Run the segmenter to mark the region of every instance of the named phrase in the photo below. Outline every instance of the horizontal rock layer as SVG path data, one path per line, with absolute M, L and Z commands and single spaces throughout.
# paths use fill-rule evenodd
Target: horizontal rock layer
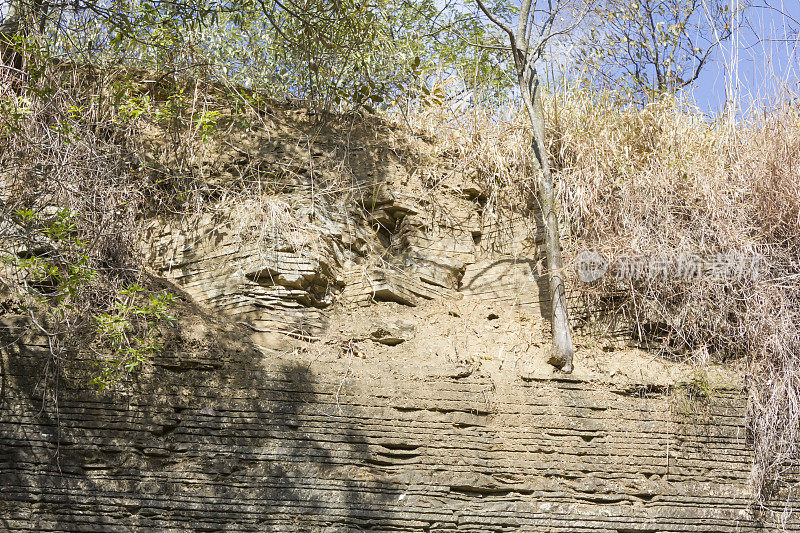
M 749 511 L 748 475 L 752 456 L 745 438 L 745 399 L 738 390 L 718 390 L 694 409 L 676 408 L 669 387 L 537 378 L 496 380 L 480 372 L 466 376 L 456 368 L 382 368 L 348 355 L 337 361 L 289 360 L 236 345 L 218 346 L 204 355 L 179 352 L 164 355 L 128 396 L 100 397 L 77 382 L 62 382 L 57 407 L 49 401 L 41 377 L 49 359 L 43 343 L 28 338 L 25 350 L 11 343 L 17 332 L 5 330 L 2 343 L 3 401 L 0 416 L 0 528 L 5 531 L 296 531 L 455 532 L 740 532 L 772 530 Z M 219 337 L 236 337 L 236 331 L 219 333 Z

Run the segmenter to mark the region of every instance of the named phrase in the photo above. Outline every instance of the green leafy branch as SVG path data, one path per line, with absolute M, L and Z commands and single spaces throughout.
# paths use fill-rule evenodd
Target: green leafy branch
M 158 343 L 158 327 L 163 324 L 174 324 L 174 318 L 168 313 L 174 298 L 172 294 L 165 292 L 155 294 L 149 293 L 139 285 L 131 285 L 119 292 L 121 299 L 117 301 L 111 310 L 97 315 L 94 327 L 99 337 L 99 345 L 110 349 L 110 353 L 104 355 L 96 361 L 100 373 L 91 381 L 102 391 L 115 386 L 125 374 L 134 372 L 162 350 L 162 345 Z

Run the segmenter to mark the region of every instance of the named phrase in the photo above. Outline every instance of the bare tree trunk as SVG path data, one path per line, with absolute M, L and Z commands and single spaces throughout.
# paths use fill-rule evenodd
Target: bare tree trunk
M 533 0 L 522 0 L 518 15 L 516 32 L 486 8 L 482 0 L 477 0 L 478 6 L 487 18 L 508 35 L 511 55 L 516 67 L 519 88 L 532 126 L 532 147 L 540 167 L 538 186 L 539 199 L 545 230 L 545 239 L 552 314 L 551 318 L 553 341 L 552 350 L 547 362 L 566 372 L 572 372 L 574 350 L 566 303 L 559 231 L 555 210 L 554 186 L 545 141 L 545 126 L 540 81 L 534 63 L 544 55 L 544 44 L 555 34 L 551 32 L 559 10 L 559 2 L 548 1 L 546 9 L 535 10 L 537 2 Z M 537 11 L 545 16 L 537 30 L 538 40 L 535 47 L 531 47 L 531 32 Z M 576 21 L 583 20 L 584 12 Z
M 11 41 L 19 30 L 20 22 L 20 6 L 18 0 L 0 0 L 0 61 L 5 64 L 6 57 L 10 48 Z
M 555 212 L 555 198 L 553 180 L 548 156 L 546 150 L 545 125 L 540 83 L 534 66 L 529 63 L 519 77 L 519 85 L 533 131 L 532 140 L 532 147 L 540 169 L 538 183 L 539 201 L 545 228 L 545 240 L 551 309 L 552 313 L 551 319 L 553 340 L 552 351 L 548 359 L 549 363 L 567 373 L 572 372 L 574 350 L 567 310 L 559 227 Z
M 19 27 L 20 9 L 18 0 L 0 0 L 0 40 L 16 33 Z
M 9 56 L 15 54 L 10 44 L 19 31 L 20 23 L 20 19 L 22 16 L 22 5 L 20 5 L 20 0 L 0 0 L 0 60 L 5 64 Z

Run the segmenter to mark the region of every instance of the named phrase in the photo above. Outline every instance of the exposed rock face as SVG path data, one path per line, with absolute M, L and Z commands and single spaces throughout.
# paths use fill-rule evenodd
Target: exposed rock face
M 531 306 L 538 308 L 541 304 L 546 302 L 546 284 L 538 265 L 536 261 L 510 258 L 496 258 L 476 262 L 468 266 L 461 281 L 461 290 L 464 294 L 477 296 L 486 301 L 501 302 L 509 302 L 518 305 Z
M 2 331 L 3 401 L 0 420 L 0 527 L 6 531 L 226 531 L 587 532 L 738 532 L 771 530 L 748 511 L 750 454 L 744 434 L 745 398 L 735 389 L 720 389 L 695 411 L 676 412 L 669 387 L 631 381 L 593 381 L 577 377 L 562 378 L 464 371 L 458 366 L 381 366 L 350 356 L 329 359 L 261 353 L 240 340 L 242 330 L 196 317 L 183 318 L 182 338 L 141 379 L 129 395 L 100 397 L 77 381 L 61 381 L 57 409 L 40 379 L 48 361 L 44 340 L 25 334 L 20 323 L 5 323 Z
M 284 247 L 276 246 L 266 249 L 257 242 L 245 240 L 232 220 L 217 222 L 210 215 L 197 218 L 178 227 L 153 225 L 151 231 L 151 261 L 167 276 L 178 283 L 203 305 L 249 323 L 256 328 L 275 330 L 312 336 L 324 328 L 325 320 L 323 310 L 332 304 L 332 290 L 337 281 L 333 274 L 339 258 L 328 250 L 294 249 L 288 244 Z
M 436 217 L 433 210 L 406 201 L 395 202 L 393 194 L 385 190 L 370 211 L 348 209 L 349 201 L 316 205 L 313 225 L 307 225 L 313 243 L 307 246 L 292 246 L 290 237 L 254 238 L 259 227 L 243 228 L 235 214 L 221 217 L 200 216 L 176 226 L 164 221 L 154 221 L 148 233 L 147 258 L 161 274 L 179 284 L 201 304 L 250 324 L 255 330 L 279 331 L 312 338 L 324 332 L 335 303 L 345 308 L 387 301 L 413 306 L 425 300 L 456 296 L 460 293 L 537 309 L 547 300 L 546 284 L 539 269 L 537 241 L 528 233 L 535 230 L 535 217 L 526 220 L 534 229 L 511 233 L 523 225 L 519 217 L 504 226 L 494 223 L 482 227 L 476 213 L 454 199 L 454 209 L 446 216 Z M 301 194 L 294 217 L 312 219 L 303 206 Z
M 400 319 L 378 320 L 371 325 L 370 338 L 376 342 L 390 346 L 395 346 L 413 338 L 415 329 L 414 324 L 408 321 Z
M 337 307 L 352 308 L 387 301 L 413 306 L 427 300 L 454 296 L 462 287 L 467 295 L 489 291 L 493 300 L 536 306 L 547 299 L 539 271 L 535 274 L 543 234 L 535 210 L 486 208 L 487 199 L 470 168 L 455 170 L 428 154 L 431 147 L 382 130 L 353 132 L 354 145 L 343 146 L 342 135 L 350 139 L 350 130 L 337 134 L 287 114 L 284 123 L 270 122 L 269 131 L 238 132 L 207 154 L 205 165 L 223 181 L 259 182 L 267 191 L 260 200 L 186 218 L 152 220 L 143 245 L 149 262 L 156 271 L 188 291 L 200 304 L 248 324 L 257 332 L 283 332 L 310 339 L 325 333 L 331 312 Z M 503 264 L 486 274 L 483 267 Z M 348 172 L 343 172 L 342 161 L 347 160 Z M 507 279 L 501 268 L 514 273 Z M 333 183 L 327 190 L 320 183 Z M 464 271 L 470 274 L 463 284 Z
M 237 154 L 219 154 L 220 181 L 253 180 L 270 189 L 269 203 L 151 223 L 144 247 L 153 270 L 187 291 L 198 305 L 184 300 L 174 337 L 123 394 L 98 396 L 85 377 L 91 361 L 68 360 L 55 381 L 47 339 L 35 336 L 22 319 L 0 321 L 0 530 L 43 531 L 505 532 L 661 533 L 685 531 L 734 532 L 776 530 L 765 518 L 751 512 L 748 479 L 751 458 L 745 430 L 746 397 L 734 379 L 716 388 L 706 397 L 676 403 L 682 377 L 654 358 L 578 348 L 575 374 L 564 377 L 545 364 L 547 299 L 538 247 L 543 236 L 534 213 L 487 214 L 482 188 L 454 171 L 436 181 L 436 198 L 411 180 L 418 172 L 389 149 L 351 146 L 347 156 L 362 174 L 340 192 L 320 192 L 313 185 L 331 179 L 342 143 L 334 138 L 289 143 L 295 132 L 278 130 L 228 139 Z M 573 301 L 574 317 L 592 314 Z

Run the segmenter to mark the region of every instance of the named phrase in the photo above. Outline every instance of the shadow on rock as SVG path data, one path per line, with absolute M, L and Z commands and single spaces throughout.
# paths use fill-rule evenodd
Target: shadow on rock
M 391 521 L 385 503 L 392 488 L 386 480 L 373 475 L 364 438 L 348 405 L 337 405 L 334 391 L 304 366 L 266 354 L 241 341 L 243 329 L 203 319 L 206 329 L 201 337 L 177 342 L 124 394 L 99 396 L 86 380 L 61 376 L 57 400 L 40 379 L 51 358 L 43 341 L 8 326 L 2 330 L 3 396 L 0 425 L 0 526 L 3 530 L 96 531 L 190 530 L 195 531 L 328 531 L 371 530 L 373 523 Z

